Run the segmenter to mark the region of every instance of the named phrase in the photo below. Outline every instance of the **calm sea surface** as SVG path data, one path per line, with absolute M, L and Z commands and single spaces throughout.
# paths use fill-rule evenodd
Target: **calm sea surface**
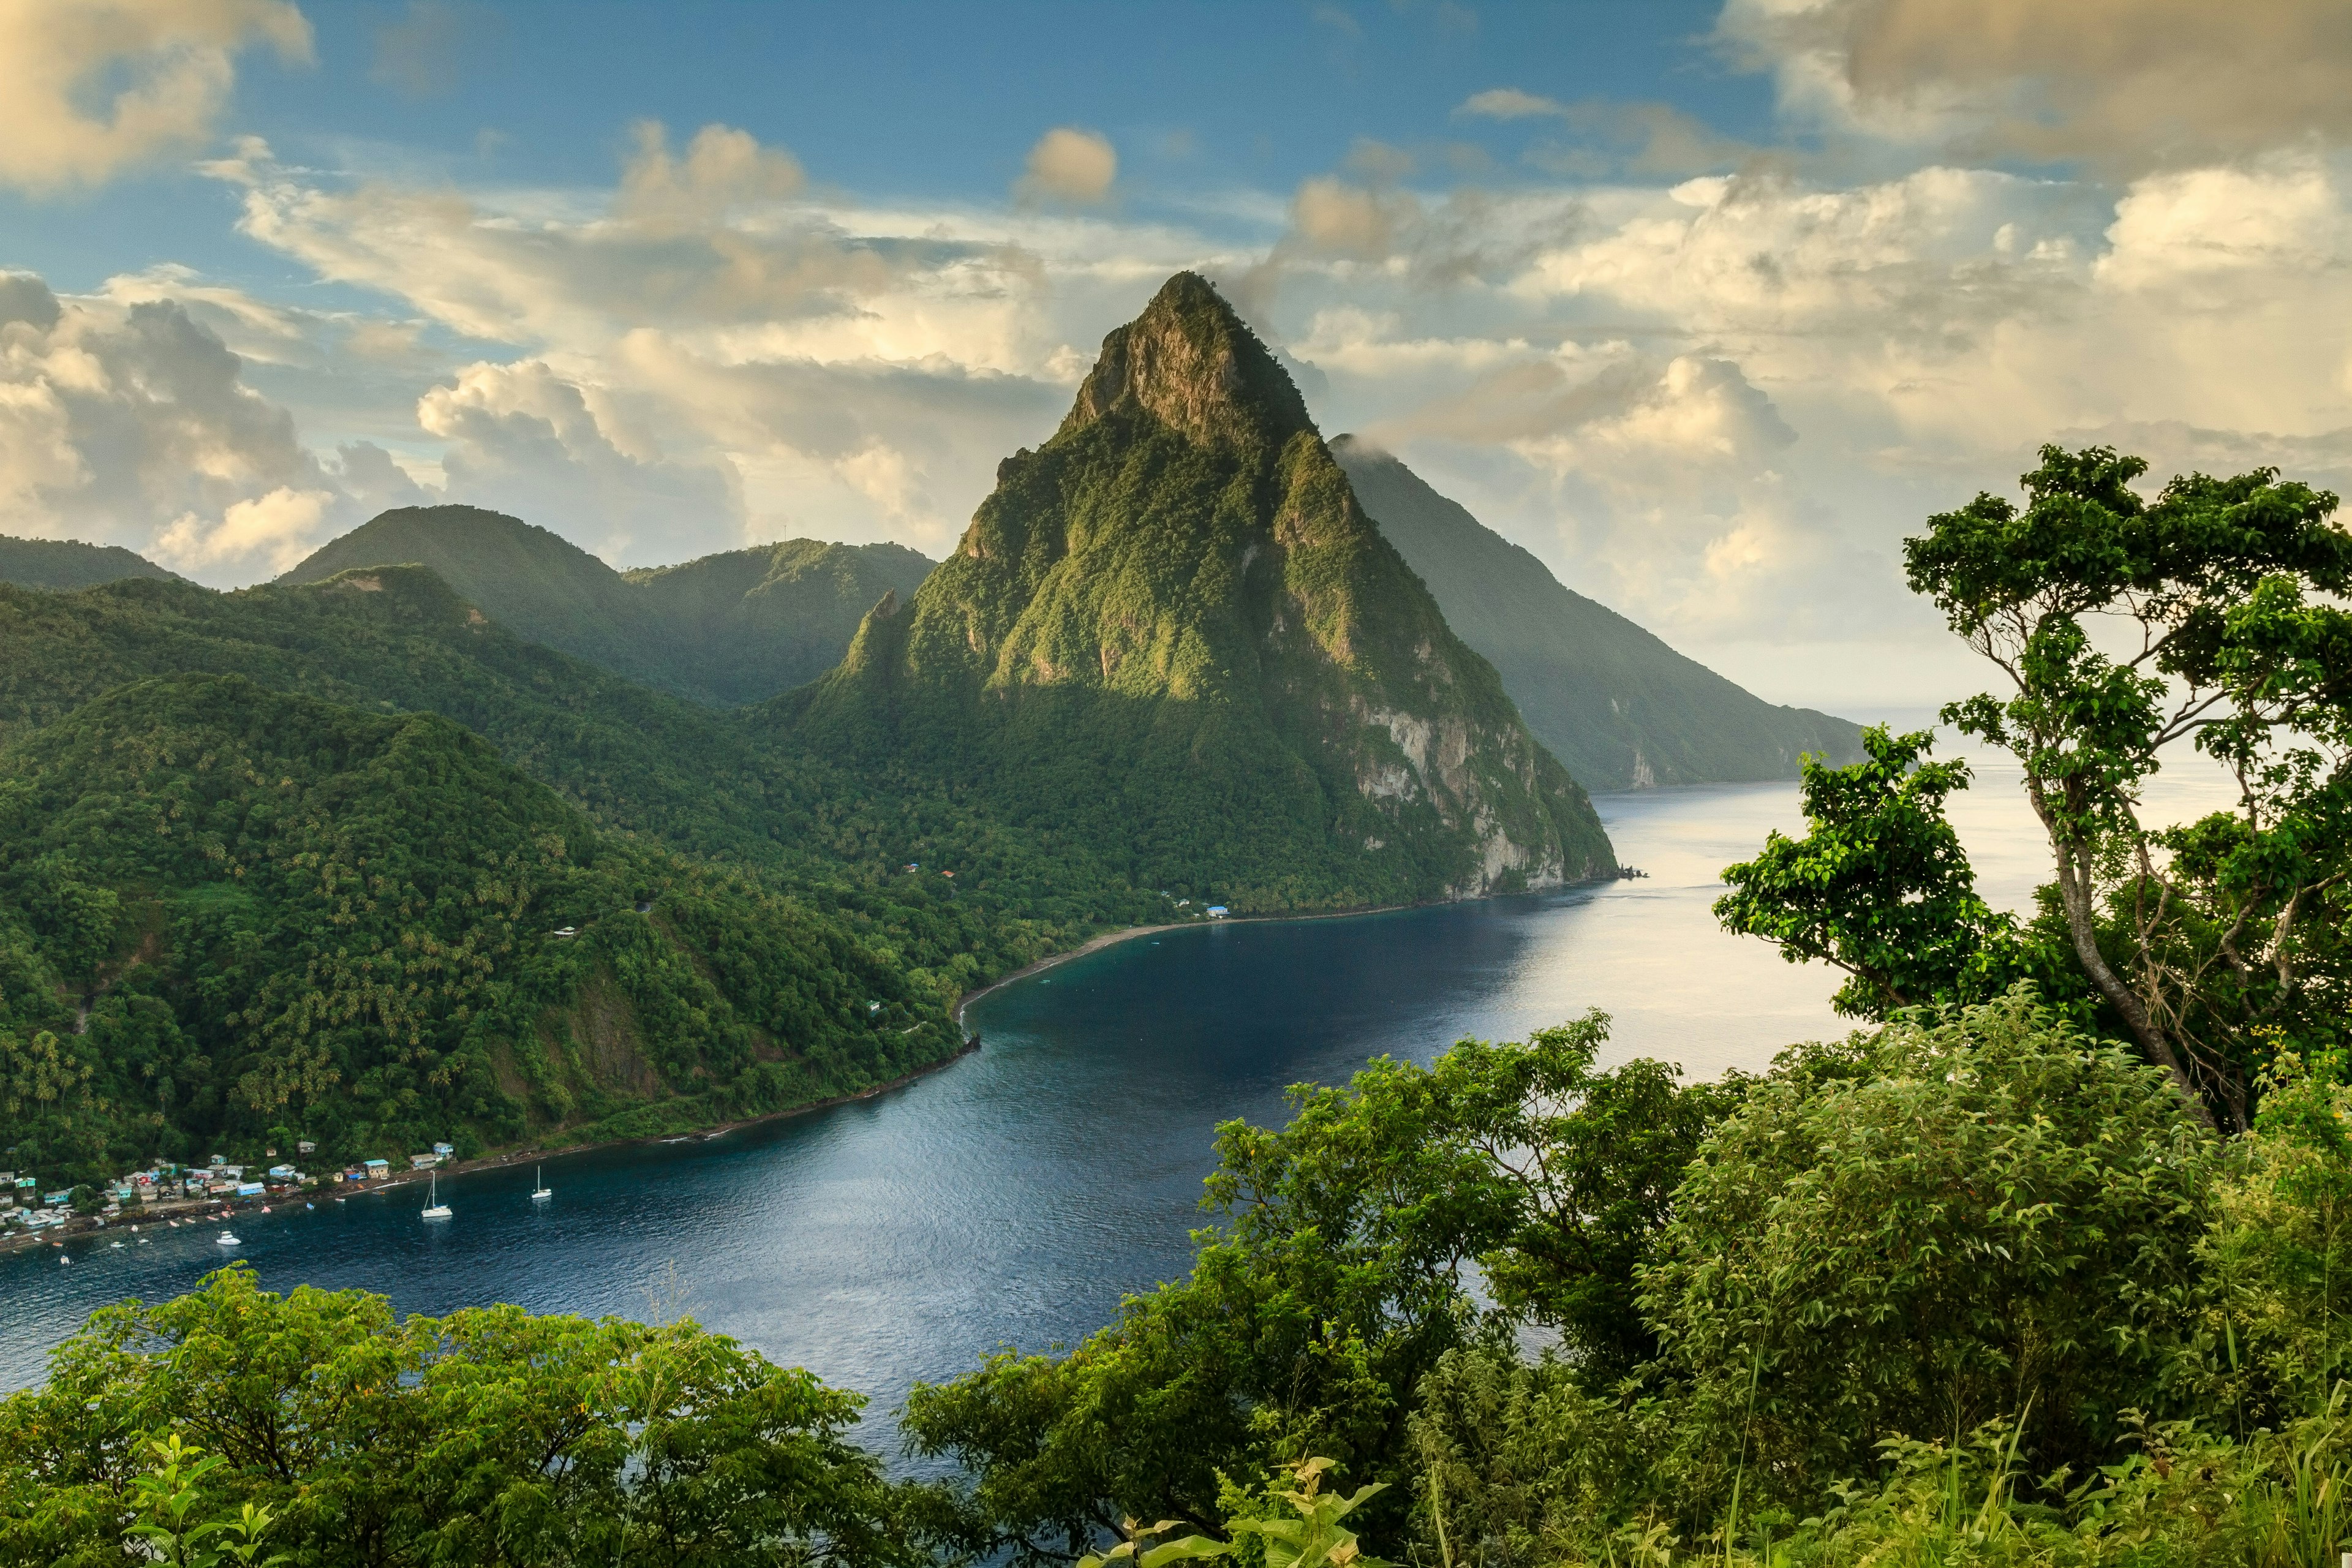
M 1696 1076 L 1764 1064 L 1787 1043 L 1843 1030 L 1825 1005 L 1836 977 L 1719 932 L 1707 913 L 1721 867 L 1751 854 L 1769 829 L 1800 827 L 1792 784 L 1696 788 L 1606 797 L 1597 802 L 1622 858 L 1649 877 L 1592 889 L 1345 920 L 1198 928 L 1130 940 L 991 994 L 970 1011 L 985 1049 L 905 1089 L 853 1105 L 702 1141 L 576 1153 L 546 1163 L 553 1202 L 534 1207 L 529 1166 L 444 1181 L 453 1222 L 421 1224 L 422 1188 L 237 1218 L 238 1249 L 267 1288 L 357 1286 L 386 1293 L 403 1311 L 511 1300 L 536 1310 L 692 1317 L 766 1353 L 872 1395 L 876 1443 L 912 1380 L 950 1377 L 1002 1343 L 1033 1350 L 1078 1338 L 1110 1316 L 1121 1295 L 1182 1275 L 1214 1126 L 1227 1118 L 1279 1119 L 1286 1085 L 1338 1080 L 1382 1052 L 1425 1062 L 1461 1036 L 1507 1038 L 1599 1006 L 1612 1015 L 1617 1052 L 1679 1060 Z M 143 1226 L 69 1244 L 0 1258 L 0 1388 L 37 1382 L 47 1352 L 94 1308 L 131 1295 L 153 1300 L 184 1291 L 230 1254 L 207 1228 Z M 2040 837 L 2008 774 L 1988 768 L 1955 813 L 1991 898 L 2014 906 L 2047 874 Z M 2179 816 L 2220 803 L 2213 779 L 2168 778 L 2155 805 Z

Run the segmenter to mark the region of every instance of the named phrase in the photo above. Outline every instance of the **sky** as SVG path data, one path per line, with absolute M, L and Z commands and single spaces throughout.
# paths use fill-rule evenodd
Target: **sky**
M 2270 467 L 2336 490 L 2352 487 L 2352 8 L 2336 0 L 1659 0 L 1502 5 L 1485 0 L 990 5 L 489 4 L 468 0 L 0 0 L 0 532 L 122 544 L 217 587 L 260 582 L 387 506 L 459 500 L 520 515 L 626 567 L 802 535 L 950 551 L 1003 457 L 1052 434 L 1101 341 L 1180 268 L 1202 271 L 1284 357 L 1323 430 L 1376 441 L 1584 592 L 1769 699 L 1863 713 L 1934 704 L 1979 684 L 1966 655 L 1902 582 L 1901 541 L 1933 513 L 2014 487 L 2042 443 L 2117 446 L 2168 474 Z

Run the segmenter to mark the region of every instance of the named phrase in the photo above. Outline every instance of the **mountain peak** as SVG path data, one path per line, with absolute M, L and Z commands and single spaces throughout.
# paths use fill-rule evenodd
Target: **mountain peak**
M 1194 272 L 1172 275 L 1136 319 L 1108 334 L 1060 430 L 1063 435 L 1125 413 L 1141 412 L 1204 444 L 1221 446 L 1263 443 L 1277 447 L 1299 430 L 1313 428 L 1304 401 L 1286 373 L 1213 285 Z

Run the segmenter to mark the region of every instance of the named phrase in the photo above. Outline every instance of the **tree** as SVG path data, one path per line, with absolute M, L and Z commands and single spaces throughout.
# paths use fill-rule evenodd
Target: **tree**
M 1019 1563 L 1070 1561 L 1131 1516 L 1212 1527 L 1226 1477 L 1326 1456 L 1374 1482 L 1403 1482 L 1412 1469 L 1410 1418 L 1423 1382 L 1451 1351 L 1500 1341 L 1518 1322 L 1557 1327 L 1580 1376 L 1605 1386 L 1629 1374 L 1657 1348 L 1636 1304 L 1637 1275 L 1671 1211 L 1673 1191 L 1713 1121 L 1739 1100 L 1743 1083 L 1680 1086 L 1677 1068 L 1639 1060 L 1596 1071 L 1608 1022 L 1600 1013 L 1512 1044 L 1463 1040 L 1428 1068 L 1381 1058 L 1342 1087 L 1294 1089 L 1295 1118 L 1279 1131 L 1227 1123 L 1206 1200 L 1226 1223 L 1200 1236 L 1191 1279 L 1124 1303 L 1119 1320 L 1065 1357 L 999 1353 L 965 1378 L 913 1391 L 904 1426 L 917 1453 L 958 1460 L 972 1476 L 942 1531 L 975 1554 L 1009 1548 Z M 1373 1505 L 1374 1526 L 1395 1528 L 1407 1501 L 1402 1491 Z M 1473 1286 L 1482 1276 L 1495 1302 L 1483 1308 Z
M 1944 811 L 1949 795 L 1969 785 L 1965 761 L 1930 762 L 1931 731 L 1894 735 L 1883 725 L 1864 731 L 1866 761 L 1837 769 L 1809 754 L 1802 762 L 1800 798 L 1809 831 L 1801 840 L 1772 831 L 1757 858 L 1721 873 L 1730 890 L 1714 903 L 1714 912 L 1726 929 L 1775 942 L 1789 963 L 1824 960 L 1851 976 L 1833 999 L 1839 1013 L 1874 1019 L 1914 1005 L 1989 1000 L 2030 970 L 2042 968 L 2011 916 L 1991 909 L 1976 891 L 1973 869 Z
M 791 1564 L 861 1568 L 904 1559 L 898 1492 L 846 1436 L 863 1402 L 684 1322 L 666 1326 L 530 1314 L 509 1305 L 396 1321 L 385 1299 L 360 1291 L 261 1292 L 244 1268 L 228 1268 L 173 1302 L 106 1308 L 54 1354 L 48 1384 L 0 1402 L 0 1561 L 120 1563 L 125 1514 L 171 1535 L 184 1557 L 268 1542 L 323 1568 L 416 1564 Z M 152 1462 L 158 1434 L 194 1455 L 158 1478 Z
M 1844 1046 L 1791 1052 L 1713 1132 L 1682 1187 L 1642 1293 L 1682 1405 L 1677 1467 L 1688 1504 L 1720 1502 L 1743 1456 L 1749 1492 L 1806 1509 L 1840 1478 L 1866 1473 L 1882 1438 L 1948 1436 L 2033 1408 L 2032 1455 L 2042 1468 L 2105 1463 L 2133 1410 L 2159 1414 L 2179 1404 L 2180 1363 L 2199 1346 L 2196 1247 L 2210 1219 L 2217 1144 L 2157 1069 L 2054 1017 L 2025 988 L 1979 1007 L 1913 1012 Z
M 1955 632 L 2003 675 L 2008 695 L 1982 694 L 1945 709 L 1945 721 L 2016 756 L 2054 855 L 2056 901 L 2075 963 L 2139 1047 L 2194 1104 L 2231 1130 L 2247 1126 L 2258 1027 L 2279 1023 L 2332 1030 L 2345 1001 L 2337 925 L 2348 851 L 2347 761 L 2352 752 L 2352 615 L 2311 598 L 2352 589 L 2352 536 L 2331 521 L 2337 498 L 2262 469 L 2230 479 L 2177 477 L 2150 502 L 2130 488 L 2147 465 L 2110 449 L 2043 447 L 2040 468 L 2023 477 L 2024 508 L 1985 493 L 1905 544 L 1909 585 L 1935 601 Z M 2139 789 L 2168 744 L 2187 740 L 2231 769 L 2242 796 L 2236 809 L 2180 828 L 2150 828 L 2139 817 Z M 2111 656 L 2092 631 L 2104 625 L 2125 648 Z

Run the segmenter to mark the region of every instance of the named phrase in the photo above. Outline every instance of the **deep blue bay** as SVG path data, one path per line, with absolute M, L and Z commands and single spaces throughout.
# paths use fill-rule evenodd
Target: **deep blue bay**
M 1548 894 L 1339 920 L 1236 924 L 1139 936 L 984 995 L 967 1015 L 984 1049 L 887 1095 L 718 1137 L 587 1152 L 547 1162 L 552 1203 L 533 1206 L 528 1163 L 443 1182 L 453 1222 L 421 1224 L 422 1188 L 238 1216 L 239 1249 L 267 1288 L 363 1286 L 410 1312 L 510 1300 L 535 1310 L 666 1317 L 680 1314 L 871 1396 L 875 1442 L 912 1380 L 950 1377 L 1002 1343 L 1033 1350 L 1079 1338 L 1111 1316 L 1121 1295 L 1182 1274 L 1218 1121 L 1280 1119 L 1288 1084 L 1337 1081 L 1383 1052 L 1425 1063 L 1460 1036 L 1509 1038 L 1599 1005 L 1614 1016 L 1613 1054 L 1676 1059 L 1696 1076 L 1763 1066 L 1787 1043 L 1844 1029 L 1826 1005 L 1836 977 L 1720 933 L 1708 913 L 1720 868 L 1752 852 L 1769 829 L 1799 827 L 1793 785 L 1699 787 L 1597 800 L 1622 858 L 1647 878 Z M 48 1352 L 97 1305 L 179 1294 L 226 1258 L 212 1229 L 142 1226 L 69 1243 L 0 1258 L 0 1388 L 37 1382 Z M 2042 873 L 2038 840 L 2009 779 L 1990 770 L 1957 815 L 1992 897 L 2013 904 Z M 2184 805 L 2211 793 L 2182 783 Z

